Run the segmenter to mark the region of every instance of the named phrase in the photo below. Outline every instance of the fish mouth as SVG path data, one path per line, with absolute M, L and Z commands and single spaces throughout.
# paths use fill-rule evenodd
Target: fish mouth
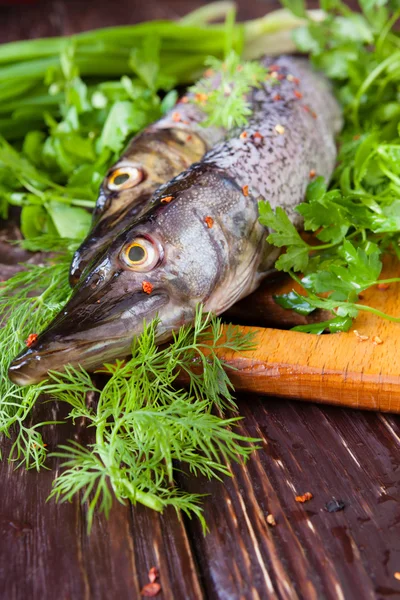
M 65 323 L 65 317 L 57 318 L 38 338 L 34 345 L 30 348 L 23 350 L 11 363 L 8 370 L 8 378 L 16 385 L 23 386 L 36 384 L 46 379 L 51 371 L 62 372 L 67 365 L 92 371 L 102 367 L 106 362 L 114 362 L 116 358 L 125 358 L 130 355 L 133 339 L 143 332 L 143 322 L 145 318 L 150 320 L 156 317 L 159 310 L 168 305 L 169 296 L 165 291 L 146 297 L 135 303 L 134 307 L 117 312 L 97 323 L 95 317 L 92 326 L 80 327 L 79 319 L 76 320 L 76 325 Z

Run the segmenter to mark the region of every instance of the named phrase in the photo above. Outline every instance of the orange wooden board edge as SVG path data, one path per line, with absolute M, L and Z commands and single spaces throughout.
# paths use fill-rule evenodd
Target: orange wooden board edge
M 320 336 L 268 328 L 242 327 L 243 331 L 255 331 L 256 350 L 242 353 L 224 352 L 222 357 L 238 370 L 228 372 L 236 389 L 345 406 L 356 408 L 400 413 L 400 324 L 388 321 L 361 310 L 350 331 Z M 362 302 L 393 316 L 400 316 L 400 284 L 391 284 L 388 290 L 379 290 L 376 286 L 364 293 Z M 399 277 L 399 263 L 393 259 L 384 270 L 383 278 Z M 362 342 L 354 330 L 369 338 Z M 378 345 L 372 341 L 377 336 L 383 342 Z

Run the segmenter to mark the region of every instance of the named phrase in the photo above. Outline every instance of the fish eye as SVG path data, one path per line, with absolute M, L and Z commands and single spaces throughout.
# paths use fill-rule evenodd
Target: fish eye
M 141 182 L 144 178 L 144 174 L 143 170 L 139 167 L 131 166 L 122 166 L 115 169 L 108 175 L 106 185 L 109 190 L 113 191 L 117 191 L 131 188 L 135 186 Z
M 137 271 L 146 272 L 151 270 L 160 262 L 160 252 L 156 245 L 146 238 L 138 237 L 124 246 L 121 252 L 121 259 L 128 268 Z

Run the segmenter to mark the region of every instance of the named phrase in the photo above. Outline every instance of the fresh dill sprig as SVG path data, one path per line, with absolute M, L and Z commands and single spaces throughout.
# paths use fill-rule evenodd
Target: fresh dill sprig
M 236 126 L 241 127 L 245 126 L 252 111 L 247 96 L 252 88 L 261 86 L 267 75 L 267 69 L 257 61 L 241 61 L 240 56 L 234 51 L 230 51 L 224 62 L 214 57 L 209 57 L 205 63 L 208 68 L 207 75 L 190 88 L 192 101 L 201 107 L 207 117 L 202 123 L 205 126 L 221 126 L 229 130 Z
M 103 366 L 102 372 L 110 377 L 102 389 L 97 388 L 90 374 L 84 370 L 67 367 L 64 373 L 50 373 L 48 381 L 21 389 L 7 379 L 8 364 L 24 344 L 29 333 L 40 332 L 60 309 L 70 293 L 66 280 L 71 252 L 63 252 L 49 264 L 30 267 L 3 284 L 0 289 L 0 320 L 4 325 L 0 332 L 0 343 L 3 350 L 0 360 L 0 435 L 16 436 L 8 458 L 27 468 L 39 468 L 45 464 L 47 449 L 40 428 L 49 423 L 30 423 L 31 412 L 42 393 L 70 405 L 69 419 L 84 418 L 94 433 L 94 442 L 88 448 L 73 442 L 59 447 L 52 455 L 63 458 L 65 469 L 55 481 L 51 496 L 59 500 L 69 500 L 77 493 L 82 492 L 82 502 L 88 501 L 88 526 L 90 530 L 96 508 L 108 514 L 114 497 L 119 501 L 138 502 L 159 511 L 168 506 L 198 516 L 205 528 L 198 496 L 179 490 L 174 483 L 174 469 L 179 463 L 192 473 L 217 478 L 230 474 L 227 463 L 246 459 L 254 449 L 257 440 L 241 436 L 233 430 L 238 417 L 224 418 L 221 414 L 226 407 L 235 410 L 232 385 L 226 372 L 228 367 L 219 355 L 221 350 L 249 350 L 252 346 L 252 336 L 240 334 L 236 327 L 230 326 L 223 328 L 220 320 L 197 309 L 194 325 L 181 328 L 167 347 L 156 345 L 157 321 L 145 324 L 143 334 L 132 342 L 132 358 Z M 96 406 L 87 406 L 88 392 L 98 394 Z M 188 384 L 187 389 L 181 386 L 183 381 Z
M 7 281 L 0 283 L 0 346 L 2 350 L 0 354 L 0 436 L 15 433 L 16 437 L 10 453 L 10 459 L 24 464 L 26 468 L 40 468 L 45 461 L 46 452 L 39 428 L 45 423 L 29 425 L 28 418 L 41 392 L 40 386 L 33 386 L 22 388 L 11 383 L 7 376 L 8 365 L 24 346 L 29 333 L 39 333 L 60 310 L 70 294 L 67 278 L 71 255 L 68 250 L 55 255 L 46 265 L 30 265 L 23 271 L 18 273 Z M 68 247 L 72 242 L 64 240 L 64 247 Z M 58 248 L 61 249 L 62 243 L 60 239 Z
M 110 376 L 104 387 L 96 390 L 99 399 L 94 407 L 86 406 L 86 393 L 94 389 L 90 375 L 85 370 L 68 367 L 64 373 L 51 373 L 49 382 L 41 386 L 41 391 L 71 406 L 70 419 L 85 418 L 90 427 L 94 428 L 95 442 L 86 449 L 75 442 L 63 446 L 52 455 L 63 458 L 65 469 L 55 481 L 51 496 L 61 500 L 69 500 L 79 491 L 83 491 L 82 502 L 88 501 L 88 528 L 91 528 L 95 509 L 109 513 L 113 497 L 122 502 L 127 499 L 134 503 L 138 502 L 160 512 L 167 506 L 198 516 L 205 527 L 199 504 L 200 496 L 188 494 L 177 488 L 174 482 L 174 470 L 176 463 L 187 468 L 193 474 L 219 479 L 222 475 L 229 475 L 228 462 L 245 460 L 253 450 L 257 440 L 239 435 L 233 429 L 239 417 L 224 418 L 211 412 L 214 407 L 235 406 L 228 377 L 225 370 L 227 366 L 217 353 L 223 348 L 248 349 L 253 344 L 250 336 L 238 336 L 237 328 L 227 328 L 223 338 L 221 321 L 212 315 L 203 315 L 199 305 L 193 326 L 182 327 L 166 348 L 156 346 L 157 320 L 145 325 L 143 334 L 133 343 L 131 359 L 107 365 L 101 370 Z M 183 369 L 190 383 L 188 390 L 181 386 L 179 376 Z M 197 360 L 202 376 L 192 370 Z

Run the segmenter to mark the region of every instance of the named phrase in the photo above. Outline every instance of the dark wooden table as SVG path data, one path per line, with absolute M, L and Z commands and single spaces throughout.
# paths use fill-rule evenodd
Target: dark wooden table
M 160 515 L 140 506 L 115 505 L 108 520 L 96 517 L 90 538 L 86 533 L 85 507 L 76 502 L 60 505 L 46 501 L 58 464 L 53 464 L 54 471 L 27 472 L 3 461 L 0 465 L 0 600 L 138 599 L 150 566 L 159 567 L 162 592 L 157 598 L 182 600 L 213 599 L 312 599 L 356 600 L 400 598 L 400 581 L 393 575 L 400 570 L 400 508 L 399 503 L 400 417 L 323 407 L 310 404 L 250 396 L 239 398 L 243 433 L 262 438 L 262 449 L 252 456 L 246 467 L 234 466 L 231 477 L 218 482 L 180 476 L 180 485 L 187 490 L 209 494 L 203 502 L 210 533 L 203 537 L 198 522 L 180 518 L 172 510 Z M 161 17 L 177 17 L 202 3 L 195 0 L 103 1 L 59 0 L 0 8 L 1 41 L 34 36 L 69 33 L 83 29 Z M 0 280 L 10 274 L 23 256 L 0 241 Z M 69 438 L 80 439 L 84 432 L 64 426 L 48 430 L 45 437 L 51 447 Z M 264 1 L 244 0 L 240 2 L 240 17 L 260 16 L 273 5 Z M 324 505 L 333 498 L 345 502 L 345 510 L 329 514 Z M 315 497 L 304 505 L 295 502 L 295 495 L 310 491 Z M 273 513 L 278 525 L 270 527 L 265 520 L 268 513 Z M 59 410 L 48 405 L 38 410 Z M 3 449 L 6 456 L 9 446 L 6 441 Z

